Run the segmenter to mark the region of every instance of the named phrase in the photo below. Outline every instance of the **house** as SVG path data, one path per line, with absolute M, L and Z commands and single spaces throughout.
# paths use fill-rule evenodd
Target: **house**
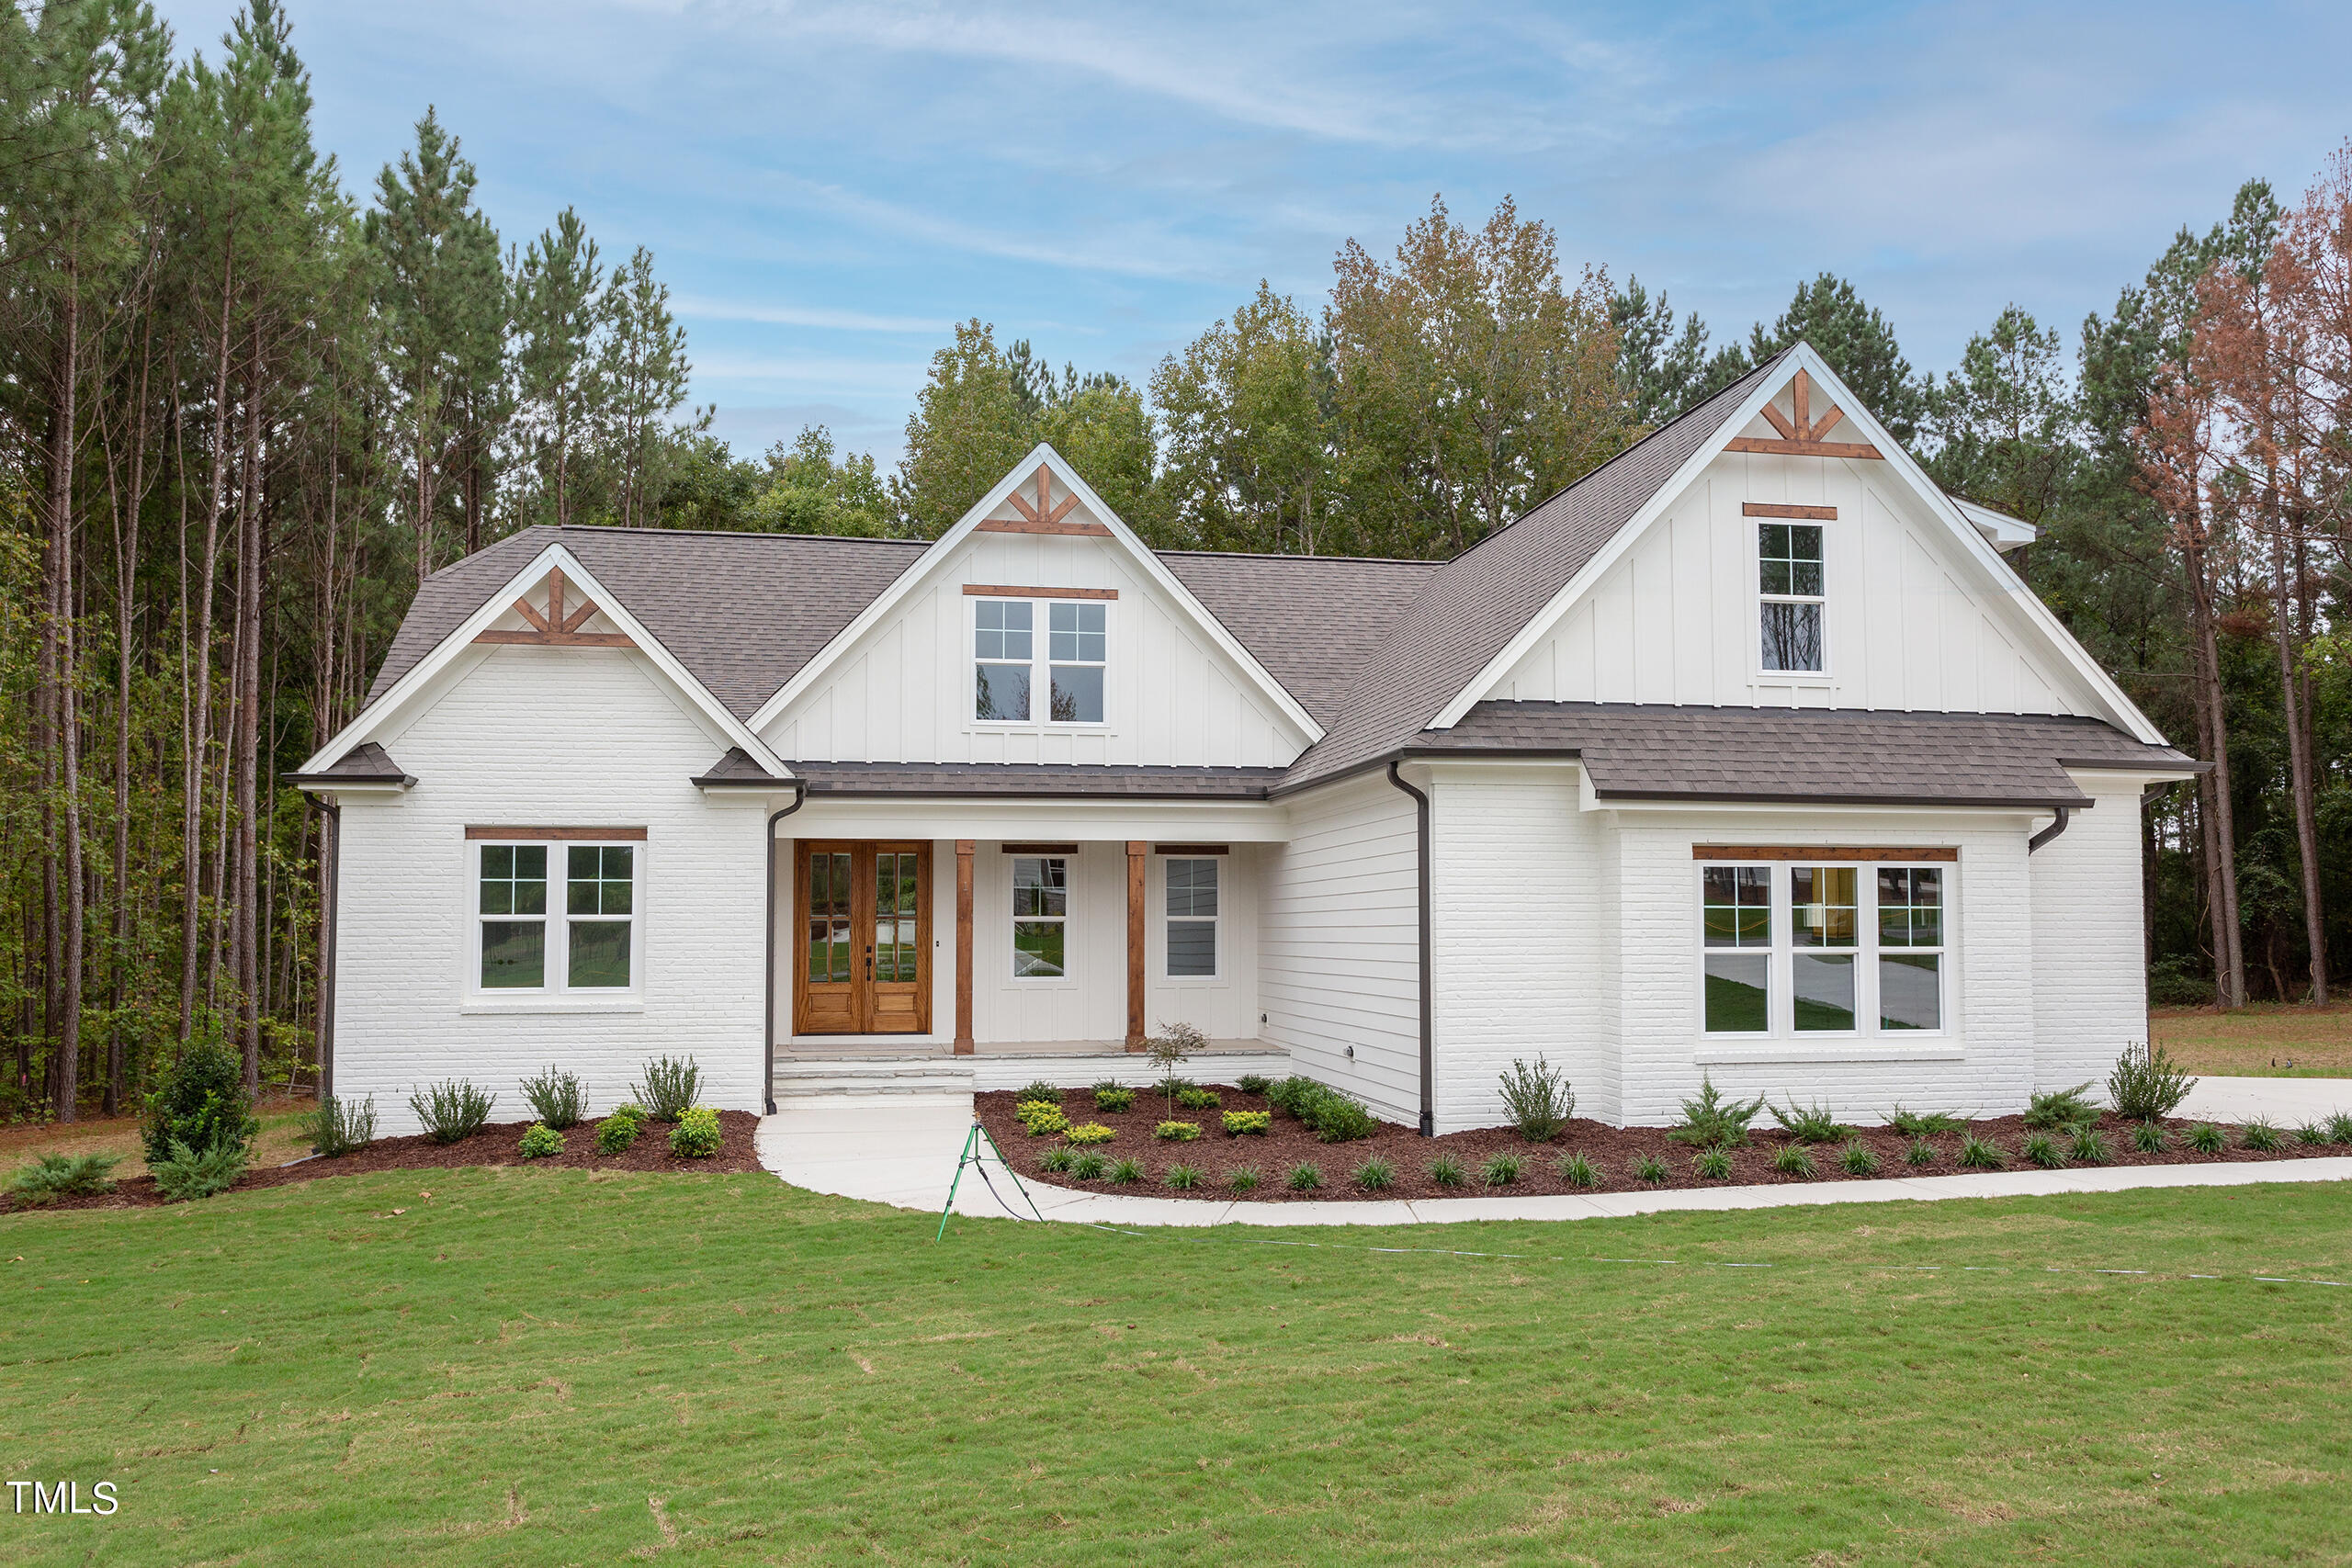
M 359 716 L 296 776 L 335 817 L 331 1086 L 404 1128 L 413 1086 L 466 1077 L 519 1108 L 518 1079 L 551 1063 L 581 1074 L 600 1107 L 623 1099 L 647 1056 L 693 1054 L 713 1105 L 756 1110 L 786 1089 L 899 1076 L 984 1087 L 1128 1075 L 1146 1034 L 1183 1020 L 1231 1054 L 1197 1071 L 1299 1071 L 1353 1093 L 1382 1116 L 1444 1133 L 1499 1120 L 1498 1074 L 1539 1052 L 1570 1075 L 1584 1115 L 1658 1124 L 1698 1083 L 1815 1100 L 1862 1120 L 1895 1103 L 1996 1115 L 2040 1089 L 2098 1077 L 2143 1024 L 2140 802 L 2151 787 L 2194 773 L 2002 559 L 2031 529 L 1943 494 L 1804 344 L 1778 356 L 1447 563 L 1151 551 L 1052 450 L 1041 446 L 935 543 L 535 526 L 435 574 L 422 587 Z

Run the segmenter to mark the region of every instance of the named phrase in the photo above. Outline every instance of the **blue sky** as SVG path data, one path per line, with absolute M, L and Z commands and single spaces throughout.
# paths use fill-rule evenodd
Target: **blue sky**
M 1505 4 L 1217 6 L 794 4 L 780 0 L 287 0 L 318 96 L 317 134 L 357 188 L 402 147 L 432 102 L 481 171 L 481 200 L 508 240 L 525 241 L 572 204 L 613 260 L 650 246 L 690 330 L 696 401 L 718 403 L 718 429 L 747 456 L 812 421 L 892 462 L 931 351 L 974 314 L 1050 356 L 1136 378 L 1249 295 L 1261 276 L 1320 307 L 1335 248 L 1352 235 L 1384 256 L 1435 192 L 1474 224 L 1505 194 L 1557 228 L 1563 262 L 1635 275 L 1727 337 L 1780 310 L 1799 276 L 1838 270 L 1891 316 L 1915 366 L 1948 368 L 1970 335 L 2012 300 L 2068 333 L 2137 276 L 2183 222 L 2211 223 L 2246 176 L 2267 175 L 2290 198 L 2352 130 L 2352 8 L 2340 6 L 1854 6 L 1831 3 L 1548 7 Z M 185 49 L 213 46 L 234 6 L 161 2 Z

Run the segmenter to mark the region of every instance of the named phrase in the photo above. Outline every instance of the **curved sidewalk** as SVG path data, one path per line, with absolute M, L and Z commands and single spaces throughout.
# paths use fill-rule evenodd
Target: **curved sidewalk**
M 1583 1195 L 1487 1196 L 1421 1201 L 1266 1201 L 1193 1200 L 1074 1190 L 1023 1179 L 1022 1184 L 1045 1219 L 1080 1224 L 1199 1226 L 1231 1224 L 1275 1226 L 1436 1224 L 1471 1221 L 1586 1219 L 1675 1211 L 1722 1211 L 1838 1203 L 2070 1194 L 2148 1188 L 2352 1179 L 2352 1156 L 2192 1166 L 2071 1168 L 1692 1190 L 1600 1191 Z M 764 1167 L 789 1183 L 818 1191 L 936 1213 L 944 1206 L 972 1122 L 970 1099 L 956 1095 L 828 1096 L 823 1105 L 787 1105 L 761 1122 L 756 1144 Z M 989 1160 L 985 1179 L 968 1169 L 954 1195 L 956 1213 L 976 1217 L 1031 1217 L 1000 1166 Z M 2334 1080 L 2249 1080 L 2312 1084 Z

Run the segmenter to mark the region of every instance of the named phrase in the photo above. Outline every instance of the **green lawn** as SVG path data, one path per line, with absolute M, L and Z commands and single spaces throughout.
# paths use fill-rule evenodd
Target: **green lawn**
M 797 1192 L 765 1177 L 689 1178 L 513 1169 L 327 1179 L 177 1209 L 0 1218 L 9 1312 L 0 1328 L 0 1454 L 8 1479 L 116 1480 L 123 1508 L 111 1521 L 0 1515 L 0 1560 L 64 1563 L 604 1563 L 676 1555 L 705 1562 L 2352 1562 L 2352 1289 L 2251 1282 L 2249 1273 L 2352 1280 L 2352 1193 L 2329 1184 L 1417 1230 L 1118 1234 L 961 1221 L 937 1247 L 927 1219 Z M 1371 1252 L 1375 1245 L 1539 1253 L 1519 1260 Z M 2041 1271 L 2051 1265 L 2156 1269 L 2145 1276 Z

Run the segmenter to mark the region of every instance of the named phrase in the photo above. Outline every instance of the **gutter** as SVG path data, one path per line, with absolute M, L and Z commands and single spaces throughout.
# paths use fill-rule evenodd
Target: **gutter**
M 776 935 L 774 918 L 775 898 L 775 828 L 779 821 L 800 809 L 808 801 L 808 786 L 804 781 L 794 780 L 795 795 L 791 804 L 770 814 L 763 828 L 763 851 L 765 919 L 763 936 L 765 1000 L 762 1025 L 764 1071 L 762 1100 L 767 1115 L 777 1113 L 774 1093 L 775 1003 L 776 992 Z
M 1386 773 L 1389 782 L 1416 801 L 1418 834 L 1419 1014 L 1419 1134 L 1425 1137 L 1433 1136 L 1432 937 L 1431 892 L 1433 863 L 1430 796 L 1402 779 L 1397 760 L 1387 762 Z
M 326 823 L 327 841 L 323 862 L 324 886 L 322 901 L 322 923 L 316 1040 L 318 1055 L 318 1103 L 322 1109 L 333 1096 L 336 978 L 339 928 L 341 821 L 342 810 L 339 801 L 314 794 L 309 797 Z

